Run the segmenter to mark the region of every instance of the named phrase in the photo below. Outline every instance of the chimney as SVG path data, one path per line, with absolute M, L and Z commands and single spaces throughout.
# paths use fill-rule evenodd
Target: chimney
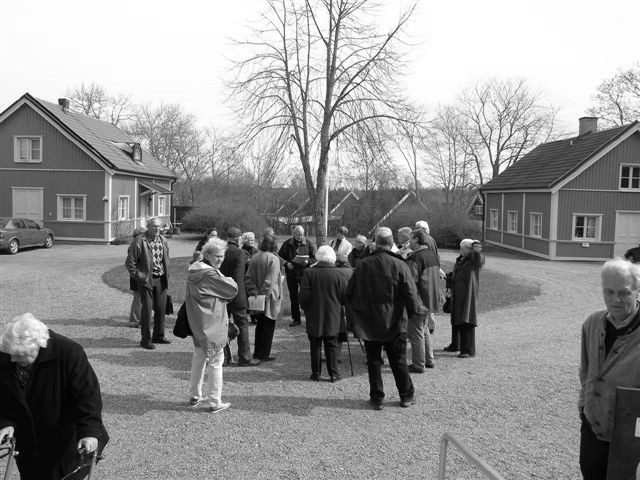
M 70 100 L 67 98 L 59 98 L 58 101 L 59 106 L 62 108 L 63 112 L 67 112 L 69 110 L 70 104 Z
M 579 120 L 579 129 L 578 136 L 582 136 L 591 133 L 597 133 L 597 125 L 598 117 L 580 117 Z

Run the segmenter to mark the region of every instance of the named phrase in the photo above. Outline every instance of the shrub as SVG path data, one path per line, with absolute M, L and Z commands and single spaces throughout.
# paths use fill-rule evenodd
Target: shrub
M 215 227 L 218 232 L 219 236 L 224 237 L 227 229 L 232 226 L 236 226 L 243 231 L 251 231 L 260 232 L 265 228 L 266 224 L 265 220 L 258 212 L 253 205 L 246 202 L 246 199 L 234 196 L 229 196 L 217 199 L 206 204 L 195 208 L 186 214 L 182 220 L 182 229 L 191 231 L 204 232 L 211 227 Z
M 481 239 L 481 222 L 469 218 L 463 209 L 447 209 L 441 206 L 432 209 L 427 219 L 430 227 L 430 234 L 436 241 L 439 247 L 444 248 L 458 248 L 461 240 L 465 238 Z

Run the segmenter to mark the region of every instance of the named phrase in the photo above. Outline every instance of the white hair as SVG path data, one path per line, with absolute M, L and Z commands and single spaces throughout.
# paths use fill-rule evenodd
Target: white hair
M 367 243 L 367 238 L 363 235 L 357 235 L 355 239 L 356 242 L 359 242 L 366 246 Z
M 318 262 L 335 263 L 336 259 L 336 254 L 334 249 L 327 245 L 319 247 L 315 255 L 315 257 Z
M 227 242 L 217 237 L 212 237 L 203 245 L 201 252 L 204 259 L 210 252 L 215 251 L 225 253 L 227 249 Z
M 254 232 L 244 232 L 241 237 L 243 242 L 251 241 L 255 241 L 255 236 Z
M 416 221 L 415 228 L 418 229 L 423 229 L 428 235 L 430 232 L 430 228 L 428 223 L 426 220 Z
M 27 313 L 18 316 L 3 324 L 0 330 L 0 351 L 12 355 L 24 355 L 36 351 L 40 348 L 46 347 L 49 336 L 49 332 L 47 326 L 43 323 L 35 318 L 32 313 Z
M 640 265 L 632 263 L 625 259 L 620 257 L 617 257 L 604 263 L 601 272 L 601 279 L 608 273 L 616 273 L 626 278 L 630 278 L 632 282 L 632 286 L 635 290 L 640 288 Z
M 473 239 L 465 238 L 467 239 L 463 239 L 460 243 L 460 248 L 463 249 L 470 249 L 475 241 Z
M 377 246 L 386 247 L 392 248 L 393 244 L 393 233 L 391 229 L 387 227 L 381 227 L 376 231 L 375 238 L 375 242 Z

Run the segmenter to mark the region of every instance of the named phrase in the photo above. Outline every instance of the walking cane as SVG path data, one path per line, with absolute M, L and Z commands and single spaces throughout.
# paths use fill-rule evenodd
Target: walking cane
M 351 375 L 354 376 L 354 375 L 351 352 L 350 347 L 350 342 L 348 336 L 348 332 L 347 335 L 347 343 L 349 359 L 350 367 L 351 371 Z

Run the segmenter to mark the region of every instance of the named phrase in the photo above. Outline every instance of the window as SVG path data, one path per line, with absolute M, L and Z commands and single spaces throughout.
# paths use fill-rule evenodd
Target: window
M 483 207 L 483 205 L 475 205 L 475 214 L 480 215 L 482 215 L 484 210 Z
M 129 196 L 119 196 L 118 201 L 118 220 L 125 220 L 129 218 Z
M 510 233 L 517 233 L 518 231 L 518 212 L 516 211 L 508 211 L 507 227 L 507 231 Z
M 158 199 L 158 214 L 159 216 L 163 216 L 167 215 L 166 210 L 166 197 L 164 196 L 159 196 Z
M 58 199 L 58 220 L 65 220 L 82 221 L 86 219 L 86 210 L 85 206 L 86 202 L 86 195 L 63 196 L 59 194 Z
M 584 240 L 599 241 L 600 235 L 601 219 L 601 215 L 574 215 L 573 226 L 573 240 Z
M 40 228 L 38 224 L 34 221 L 30 219 L 26 219 L 24 220 L 27 227 L 27 228 L 32 229 L 38 229 Z
M 542 213 L 530 213 L 530 235 L 534 237 L 542 237 Z
M 14 137 L 14 162 L 21 163 L 42 163 L 42 137 Z
M 621 165 L 620 184 L 620 189 L 625 190 L 640 190 L 640 165 Z
M 490 209 L 489 228 L 494 230 L 498 230 L 499 221 L 498 220 L 498 210 L 496 209 Z

